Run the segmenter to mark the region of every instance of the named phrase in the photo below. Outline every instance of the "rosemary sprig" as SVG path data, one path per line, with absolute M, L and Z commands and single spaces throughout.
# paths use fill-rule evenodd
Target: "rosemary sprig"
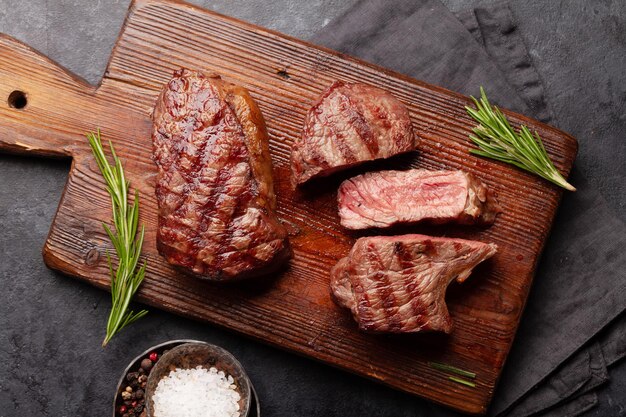
M 470 134 L 470 139 L 480 148 L 469 151 L 474 154 L 508 163 L 535 174 L 568 190 L 572 191 L 576 190 L 558 171 L 547 154 L 544 146 L 537 132 L 533 135 L 527 127 L 522 125 L 519 131 L 515 131 L 499 108 L 490 104 L 482 87 L 480 89 L 481 95 L 480 100 L 471 97 L 477 109 L 466 106 L 466 112 L 480 124 L 473 129 L 474 134 Z
M 104 152 L 100 136 L 100 129 L 96 133 L 88 132 L 87 137 L 98 166 L 105 180 L 107 191 L 111 197 L 113 222 L 114 230 L 103 222 L 103 226 L 115 249 L 118 259 L 117 270 L 114 272 L 110 255 L 107 250 L 107 256 L 111 279 L 111 292 L 112 306 L 107 324 L 106 335 L 102 344 L 103 348 L 110 341 L 112 337 L 128 325 L 147 314 L 146 310 L 135 312 L 127 309 L 131 300 L 144 278 L 146 266 L 145 262 L 141 267 L 137 268 L 144 236 L 144 225 L 137 237 L 139 206 L 139 197 L 136 191 L 132 205 L 128 200 L 130 182 L 126 180 L 121 162 L 117 156 L 110 140 L 109 145 L 113 160 L 113 165 L 109 164 Z
M 434 362 L 428 362 L 428 365 L 433 368 L 438 370 L 455 374 L 468 378 L 475 379 L 476 377 L 476 373 L 464 370 L 444 363 Z M 465 385 L 470 387 L 474 387 L 477 385 L 475 383 L 455 376 L 448 376 L 448 379 L 454 382 Z

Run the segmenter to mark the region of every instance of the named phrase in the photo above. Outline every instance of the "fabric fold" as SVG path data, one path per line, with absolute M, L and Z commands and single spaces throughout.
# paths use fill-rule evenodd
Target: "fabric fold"
M 509 412 L 505 413 L 507 417 L 524 417 L 534 415 L 542 411 L 562 404 L 589 392 L 608 381 L 608 373 L 601 347 L 599 343 L 595 342 L 587 349 L 581 350 L 562 365 L 535 389 L 531 391 L 515 404 Z
M 528 106 L 530 114 L 536 119 L 549 124 L 554 121 L 554 117 L 546 101 L 543 83 L 528 52 L 511 11 L 507 3 L 498 3 L 489 7 L 479 7 L 474 10 L 477 24 L 481 34 L 482 43 L 490 56 L 503 73 L 509 82 Z
M 323 30 L 311 38 L 312 42 L 325 46 L 430 83 L 438 85 L 463 94 L 477 96 L 480 86 L 486 87 L 493 102 L 515 111 L 528 113 L 528 108 L 518 94 L 481 46 L 468 34 L 465 28 L 439 0 L 414 1 L 398 0 L 383 2 L 369 0 L 359 2 L 345 13 L 325 26 Z
M 610 367 L 619 361 L 626 357 L 626 314 L 622 313 L 619 317 L 603 330 L 599 337 L 603 355 L 608 367 Z

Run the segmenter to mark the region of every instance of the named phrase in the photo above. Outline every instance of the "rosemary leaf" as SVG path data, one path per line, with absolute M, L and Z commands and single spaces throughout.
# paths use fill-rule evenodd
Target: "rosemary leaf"
M 499 108 L 490 104 L 482 87 L 480 89 L 481 94 L 480 101 L 471 96 L 476 108 L 466 107 L 466 112 L 479 123 L 473 130 L 469 137 L 480 149 L 472 149 L 470 153 L 511 164 L 541 177 L 553 183 L 570 191 L 576 190 L 559 172 L 551 161 L 537 132 L 532 133 L 527 127 L 522 125 L 517 133 Z
M 455 374 L 474 379 L 476 378 L 476 374 L 472 372 L 461 369 L 444 363 L 434 362 L 428 362 L 428 365 L 435 369 L 440 370 L 446 372 L 455 373 Z
M 454 382 L 471 387 L 476 387 L 476 384 L 473 382 L 469 381 L 453 376 L 449 376 L 448 379 Z
M 133 203 L 128 203 L 129 182 L 125 177 L 122 165 L 114 150 L 113 144 L 109 141 L 110 152 L 113 160 L 113 164 L 108 163 L 102 144 L 99 130 L 95 133 L 90 131 L 87 136 L 92 151 L 106 184 L 106 189 L 111 198 L 113 227 L 103 223 L 103 227 L 112 243 L 118 258 L 117 268 L 114 269 L 111 257 L 107 250 L 107 258 L 111 279 L 111 295 L 112 305 L 107 324 L 105 337 L 102 346 L 106 346 L 113 336 L 127 326 L 147 314 L 146 310 L 135 312 L 129 309 L 130 301 L 138 289 L 145 276 L 146 263 L 137 269 L 144 237 L 144 225 L 138 234 L 139 195 L 135 191 Z

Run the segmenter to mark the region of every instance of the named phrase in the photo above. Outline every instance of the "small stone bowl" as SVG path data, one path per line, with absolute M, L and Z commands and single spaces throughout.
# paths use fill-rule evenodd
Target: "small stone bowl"
M 152 352 L 157 352 L 160 358 L 162 356 L 164 351 L 186 343 L 206 343 L 201 341 L 184 339 L 178 340 L 171 340 L 151 347 L 143 352 L 132 360 L 124 370 L 118 382 L 113 401 L 113 408 L 112 417 L 118 417 L 117 410 L 121 404 L 118 402 L 119 394 L 126 385 L 126 376 L 131 370 L 135 370 L 139 368 L 140 362 Z M 261 416 L 259 400 L 253 385 L 250 382 L 250 387 L 252 391 L 251 405 L 249 415 L 248 417 L 259 417 Z
M 168 375 L 173 369 L 190 369 L 200 366 L 207 369 L 214 367 L 219 371 L 223 371 L 234 379 L 240 398 L 239 404 L 241 417 L 248 417 L 250 412 L 252 394 L 250 381 L 241 364 L 227 351 L 217 346 L 202 342 L 195 342 L 182 344 L 173 348 L 163 355 L 153 367 L 148 378 L 146 388 L 146 408 L 148 417 L 154 417 L 154 406 L 152 396 L 160 380 Z

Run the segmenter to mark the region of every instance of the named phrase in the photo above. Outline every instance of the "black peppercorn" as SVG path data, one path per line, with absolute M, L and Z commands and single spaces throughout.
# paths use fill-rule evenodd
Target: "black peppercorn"
M 144 395 L 144 391 L 142 389 L 138 389 L 135 393 L 136 399 L 143 399 Z
M 141 368 L 145 370 L 146 372 L 146 373 L 150 371 L 153 365 L 152 361 L 150 359 L 146 358 L 147 359 L 143 359 L 141 363 Z

